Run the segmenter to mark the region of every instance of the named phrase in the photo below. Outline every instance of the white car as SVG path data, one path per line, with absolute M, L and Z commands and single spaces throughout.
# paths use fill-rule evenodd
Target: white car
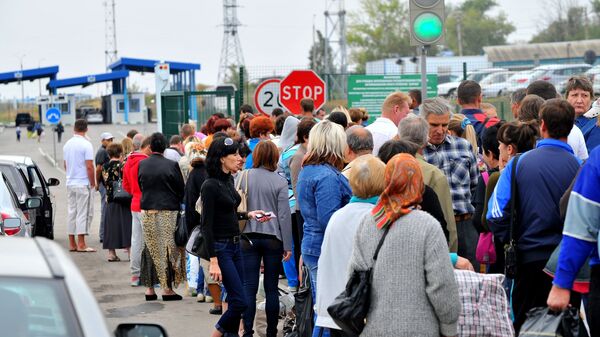
M 481 87 L 483 96 L 487 98 L 492 97 L 496 97 L 504 95 L 507 93 L 508 83 L 508 78 L 514 74 L 513 72 L 507 72 L 501 72 L 493 73 L 489 75 L 483 79 L 479 83 Z
M 148 336 L 167 337 L 166 333 L 161 326 L 153 324 L 120 324 L 114 334 L 110 333 L 102 313 L 92 293 L 78 269 L 62 248 L 52 241 L 39 237 L 31 239 L 10 237 L 0 239 L 0 311 L 2 315 L 0 329 L 9 336 L 60 337 L 121 337 Z
M 468 74 L 466 79 L 474 81 L 479 83 L 482 79 L 493 73 L 507 71 L 506 69 L 502 68 L 488 68 L 486 69 L 480 69 L 476 71 L 472 72 Z M 446 83 L 438 85 L 438 96 L 450 97 L 455 95 L 456 91 L 462 80 L 458 80 Z
M 533 74 L 533 70 L 527 70 L 523 71 L 520 71 L 516 73 L 509 78 L 507 82 L 507 92 L 513 92 L 520 89 L 526 89 L 529 84 L 532 80 Z

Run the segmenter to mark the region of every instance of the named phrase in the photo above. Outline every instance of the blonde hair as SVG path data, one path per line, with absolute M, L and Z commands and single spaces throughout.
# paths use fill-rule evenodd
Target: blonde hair
M 346 135 L 342 126 L 327 120 L 323 120 L 315 125 L 310 131 L 307 150 L 307 154 L 303 162 L 303 166 L 310 165 L 317 165 L 327 163 L 341 170 L 344 166 L 344 158 L 347 145 L 346 140 Z
M 448 130 L 452 131 L 459 137 L 466 139 L 472 146 L 473 152 L 477 157 L 478 153 L 477 135 L 475 130 L 473 126 L 464 114 L 453 114 L 448 125 Z
M 349 125 L 352 121 L 352 120 L 348 110 L 343 106 L 336 106 L 331 112 L 331 113 L 336 112 L 340 112 L 344 113 L 347 119 Z
M 380 195 L 384 190 L 386 186 L 385 179 L 385 171 L 386 165 L 378 158 L 373 155 L 369 154 L 358 157 L 352 164 L 349 174 L 349 182 L 354 196 L 365 199 Z
M 382 113 L 392 112 L 391 111 L 395 105 L 401 106 L 403 102 L 410 106 L 412 102 L 412 98 L 408 95 L 402 92 L 394 92 L 389 95 L 386 98 L 383 104 L 381 109 Z
M 126 137 L 121 142 L 121 144 L 123 148 L 123 156 L 125 157 L 134 151 L 134 147 L 133 142 L 131 139 Z

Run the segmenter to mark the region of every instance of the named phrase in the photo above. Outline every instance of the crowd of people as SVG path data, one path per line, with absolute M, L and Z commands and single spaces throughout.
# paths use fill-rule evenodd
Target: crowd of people
M 599 160 L 600 127 L 590 81 L 576 76 L 568 81 L 564 100 L 549 82 L 537 81 L 511 95 L 514 122 L 499 119 L 494 108 L 482 103 L 481 87 L 475 81 L 463 81 L 457 89 L 458 110 L 442 97 L 422 99 L 418 90 L 391 93 L 381 107 L 381 114 L 371 124 L 365 110 L 337 107 L 328 114 L 315 110 L 312 99 L 301 100 L 303 114 L 296 117 L 277 108 L 270 116 L 256 114 L 248 104 L 241 107 L 239 122 L 217 113 L 197 130 L 193 124 L 184 124 L 180 134 L 167 139 L 161 132 L 143 136 L 133 129 L 119 144 L 109 132 L 101 134 L 101 146 L 94 159 L 85 120 L 75 121 L 75 135 L 64 147 L 69 203 L 68 233 L 71 251 L 95 251 L 84 242 L 90 228 L 93 188 L 100 192 L 102 200 L 100 235 L 109 262 L 121 260 L 116 251 L 124 248 L 129 255 L 132 286 L 144 286 L 146 301 L 158 300 L 155 288 L 160 287 L 163 301 L 182 300 L 174 290 L 185 282 L 188 295 L 214 303 L 210 313 L 221 316 L 211 336 L 253 336 L 259 284 L 265 288 L 266 336 L 276 336 L 279 313 L 279 275 L 285 274 L 289 291 L 296 292 L 303 278 L 309 279 L 315 307 L 314 336 L 346 336 L 326 310 L 344 289 L 351 272 L 373 268 L 370 312 L 362 336 L 457 336 L 461 307 L 460 291 L 452 269 L 505 274 L 515 333 L 519 332 L 530 309 L 542 306 L 561 311 L 570 304 L 578 308 L 583 300 L 592 335 L 600 333 L 600 275 L 597 240 L 600 225 Z M 175 243 L 174 234 L 179 223 L 184 223 L 189 232 L 200 225 L 209 260 L 189 255 Z M 591 257 L 591 278 L 584 287 L 573 287 L 579 271 Z M 377 245 L 383 235 L 388 237 L 378 250 Z M 377 248 L 377 264 L 372 257 Z

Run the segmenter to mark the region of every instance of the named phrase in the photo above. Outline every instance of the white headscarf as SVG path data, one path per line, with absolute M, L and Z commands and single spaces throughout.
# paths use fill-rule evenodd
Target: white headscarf
M 295 143 L 298 125 L 301 121 L 293 116 L 288 116 L 285 120 L 278 146 L 280 148 L 285 151 L 289 147 Z

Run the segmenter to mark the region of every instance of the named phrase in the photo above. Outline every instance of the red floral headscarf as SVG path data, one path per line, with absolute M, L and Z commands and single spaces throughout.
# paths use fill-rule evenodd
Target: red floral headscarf
M 381 195 L 379 201 L 371 213 L 374 216 L 377 227 L 380 229 L 386 226 L 390 225 L 402 216 L 408 214 L 417 205 L 421 203 L 424 189 L 424 184 L 421 169 L 416 159 L 409 154 L 402 153 L 394 156 L 388 161 L 385 171 L 385 181 L 387 186 Z

